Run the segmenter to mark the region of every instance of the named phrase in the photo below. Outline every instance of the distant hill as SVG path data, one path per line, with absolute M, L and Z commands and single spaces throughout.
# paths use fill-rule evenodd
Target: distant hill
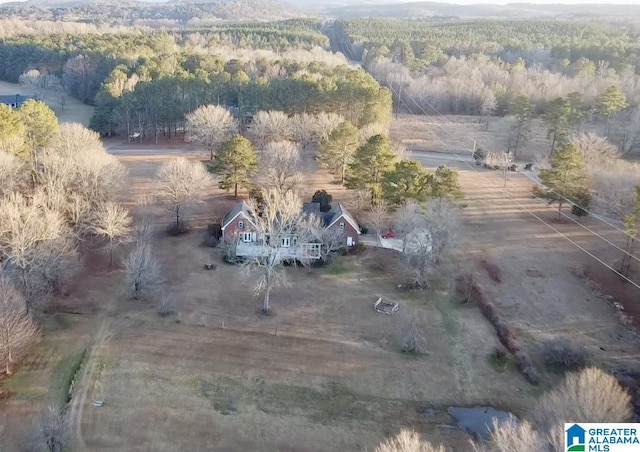
M 284 0 L 290 4 L 305 9 L 314 9 L 334 17 L 343 18 L 371 17 L 412 18 L 441 17 L 479 18 L 500 18 L 563 17 L 570 18 L 590 16 L 613 16 L 640 17 L 640 5 L 583 4 L 573 5 L 556 4 L 552 5 L 544 5 L 524 3 L 514 3 L 506 5 L 481 4 L 469 5 L 429 2 L 404 2 L 393 3 L 387 0 L 332 0 L 320 2 L 308 0 Z
M 303 17 L 307 15 L 293 5 L 274 0 L 134 0 L 130 1 L 118 0 L 30 0 L 22 2 L 13 2 L 0 4 L 0 10 L 5 17 L 18 16 L 41 19 L 50 19 L 43 13 L 47 10 L 56 10 L 56 19 L 75 20 L 90 20 L 103 16 L 108 20 L 113 20 L 108 11 L 128 10 L 127 17 L 145 20 L 179 19 L 183 21 L 200 18 L 206 20 L 261 21 L 269 21 Z M 114 17 L 119 18 L 117 13 Z

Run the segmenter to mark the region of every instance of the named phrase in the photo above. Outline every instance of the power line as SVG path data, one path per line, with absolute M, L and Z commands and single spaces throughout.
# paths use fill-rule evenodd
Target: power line
M 629 238 L 634 239 L 636 238 L 624 230 L 619 228 L 593 212 L 585 208 L 563 196 L 557 193 L 554 193 L 559 197 L 568 203 L 575 206 L 588 213 L 593 217 L 628 237 Z M 426 100 L 427 105 L 431 108 L 448 123 L 452 123 L 448 119 Z M 416 101 L 412 96 L 408 96 L 418 108 L 426 115 L 428 114 Z M 408 110 L 410 114 L 415 115 L 404 101 L 402 102 Z M 539 181 L 525 174 L 522 174 L 526 177 L 539 184 Z M 453 138 L 449 131 L 443 128 L 446 134 L 453 139 Z M 624 253 L 630 255 L 628 251 L 623 250 Z M 439 137 L 437 138 L 444 144 Z M 397 92 L 391 88 L 394 93 Z M 634 259 L 637 259 L 634 255 Z
M 587 226 L 582 224 L 564 212 L 560 211 L 561 215 L 589 232 L 594 235 L 598 237 L 605 242 L 637 261 L 640 262 L 640 258 L 637 257 L 628 251 L 623 249 L 600 234 Z M 545 200 L 534 194 L 533 193 L 533 197 L 542 201 Z
M 592 258 L 640 290 L 640 285 L 627 277 L 595 255 L 577 243 L 573 240 L 530 210 L 528 209 L 515 199 L 502 187 L 504 194 L 523 210 L 531 215 L 539 221 L 544 224 L 559 235 L 577 248 L 584 252 Z M 460 161 L 470 168 L 474 172 L 478 173 L 478 170 L 471 165 L 464 159 L 454 151 L 450 152 L 461 160 Z M 415 115 L 404 101 L 398 97 L 399 101 L 403 103 L 408 110 L 410 114 Z M 408 97 L 420 108 L 421 108 L 410 94 Z M 624 253 L 637 260 L 638 258 L 623 250 Z M 438 137 L 438 139 L 446 148 L 446 144 Z M 393 93 L 397 96 L 397 92 L 390 86 Z M 423 108 L 422 111 L 427 114 Z M 620 249 L 617 245 L 616 248 Z
M 602 217 L 585 207 L 557 193 L 554 194 L 568 203 L 577 207 L 586 212 L 594 218 L 604 223 L 630 238 L 635 238 L 626 231 L 607 221 Z M 445 120 L 449 125 L 452 122 L 427 100 L 423 98 L 420 99 L 428 105 L 436 114 Z M 424 109 L 414 98 L 414 96 L 408 95 L 408 96 L 412 101 L 425 115 L 430 116 Z M 415 116 L 410 107 L 404 102 L 403 102 L 409 113 Z M 454 139 L 448 130 L 445 129 L 440 126 L 443 131 L 451 138 Z M 386 82 L 395 94 L 396 92 L 391 86 L 387 78 Z M 534 180 L 537 184 L 539 181 L 531 178 L 527 175 L 524 176 Z

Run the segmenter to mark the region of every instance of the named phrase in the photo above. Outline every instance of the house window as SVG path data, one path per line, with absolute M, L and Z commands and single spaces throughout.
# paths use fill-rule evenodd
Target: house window
M 250 232 L 246 232 L 242 234 L 242 238 L 243 242 L 247 243 L 252 242 L 252 233 Z
M 344 222 L 340 222 L 339 224 L 339 228 L 340 230 L 344 230 L 345 228 L 345 224 Z
M 238 220 L 238 229 L 244 229 L 244 223 L 241 219 L 239 222 Z
M 295 246 L 297 245 L 297 237 L 293 237 L 292 240 L 292 245 Z
M 287 237 L 283 237 L 282 239 L 281 237 L 281 246 L 287 248 L 291 246 L 291 238 Z

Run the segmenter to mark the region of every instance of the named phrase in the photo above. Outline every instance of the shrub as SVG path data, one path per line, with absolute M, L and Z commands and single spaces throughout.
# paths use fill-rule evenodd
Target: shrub
M 209 224 L 205 233 L 204 242 L 204 246 L 213 248 L 218 246 L 219 242 L 219 239 L 221 235 L 219 232 L 220 228 L 220 225 Z
M 508 324 L 499 317 L 495 304 L 485 298 L 482 290 L 479 285 L 473 284 L 471 290 L 471 297 L 478 305 L 485 318 L 492 324 L 501 343 L 504 347 L 514 355 L 517 367 L 520 372 L 527 381 L 533 385 L 539 384 L 540 379 L 538 374 L 528 357 L 521 349 L 521 345 L 514 331 L 510 328 Z
M 513 418 L 508 421 L 500 423 L 494 419 L 489 450 L 499 452 L 522 452 L 535 451 L 542 452 L 544 449 L 544 441 L 540 434 L 534 430 L 530 423 L 525 421 L 519 422 Z
M 511 358 L 510 354 L 505 348 L 498 344 L 488 356 L 489 362 L 492 368 L 498 372 L 503 372 L 506 370 L 510 363 L 514 362 Z
M 387 440 L 379 445 L 375 450 L 375 452 L 445 452 L 443 445 L 435 446 L 425 441 L 423 441 L 417 433 L 413 431 L 404 429 L 398 435 L 393 438 Z
M 176 313 L 177 309 L 178 301 L 174 294 L 170 293 L 163 293 L 159 298 L 157 308 L 158 314 L 162 317 L 169 316 Z
M 544 363 L 553 370 L 560 371 L 569 371 L 578 369 L 586 366 L 587 362 L 587 354 L 585 348 L 570 341 L 560 339 L 546 342 L 541 346 L 541 353 Z
M 401 352 L 416 355 L 420 354 L 423 348 L 426 343 L 426 340 L 422 329 L 418 327 L 416 319 L 415 319 L 410 327 L 402 341 Z
M 540 382 L 540 378 L 538 373 L 531 363 L 528 357 L 524 352 L 518 352 L 514 354 L 516 362 L 518 369 L 523 376 L 530 384 L 534 385 L 538 385 Z
M 626 422 L 632 417 L 631 398 L 627 391 L 621 387 L 615 377 L 597 368 L 587 368 L 577 372 L 568 374 L 562 384 L 543 395 L 532 415 L 532 420 L 535 426 L 541 431 L 551 432 L 556 426 L 561 425 L 568 419 L 577 423 L 620 422 Z
M 166 229 L 168 234 L 171 236 L 175 236 L 183 234 L 188 232 L 188 228 L 185 222 L 181 220 L 178 224 L 170 223 L 172 224 L 168 225 Z
M 502 283 L 502 274 L 500 268 L 496 265 L 484 259 L 480 262 L 485 269 L 492 280 L 497 283 Z
M 319 203 L 321 212 L 327 212 L 331 210 L 332 195 L 325 190 L 317 190 L 312 197 L 312 202 Z

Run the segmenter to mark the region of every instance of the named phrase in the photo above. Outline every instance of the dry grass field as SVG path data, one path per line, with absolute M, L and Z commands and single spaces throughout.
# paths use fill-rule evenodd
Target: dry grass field
M 65 100 L 64 107 L 62 106 L 60 96 L 53 93 L 47 93 L 44 100 L 55 113 L 58 117 L 60 122 L 76 122 L 88 126 L 90 119 L 93 114 L 93 107 L 85 104 L 72 97 L 67 96 Z M 26 88 L 18 84 L 0 81 L 0 94 L 5 95 L 17 94 L 28 95 L 33 93 L 27 92 Z
M 404 113 L 399 115 L 392 123 L 390 135 L 410 149 L 440 152 L 454 152 L 461 155 L 471 155 L 475 141 L 478 145 L 489 151 L 496 152 L 503 152 L 508 150 L 510 130 L 514 119 L 505 117 L 489 117 L 487 126 L 487 119 L 476 116 L 450 115 L 434 116 L 418 116 Z M 547 138 L 547 126 L 541 118 L 537 118 L 532 121 L 530 138 L 518 151 L 516 160 L 534 161 L 540 156 L 549 155 L 551 142 Z M 603 135 L 603 124 L 597 123 L 592 124 L 586 123 L 583 127 L 584 131 Z M 626 157 L 637 159 L 639 154 L 636 152 Z M 623 127 L 622 120 L 611 129 Z
M 359 255 L 345 257 L 321 270 L 288 269 L 291 286 L 275 290 L 271 298 L 275 315 L 266 319 L 258 313 L 260 302 L 251 295 L 251 282 L 233 266 L 222 262 L 215 249 L 203 247 L 203 227 L 234 201 L 215 187 L 208 190 L 206 201 L 193 216 L 191 233 L 169 238 L 163 230 L 171 216 L 158 208 L 156 248 L 169 289 L 181 302 L 178 315 L 161 318 L 152 305 L 123 300 L 121 268 L 109 269 L 105 258 L 88 256 L 86 272 L 68 296 L 58 300 L 47 320 L 45 338 L 35 346 L 18 375 L 0 384 L 14 394 L 0 403 L 0 449 L 13 450 L 35 411 L 62 396 L 55 386 L 83 350 L 88 352 L 75 387 L 69 416 L 79 440 L 78 450 L 238 450 L 354 451 L 371 450 L 385 437 L 410 426 L 435 442 L 443 442 L 458 451 L 469 451 L 466 433 L 457 429 L 445 409 L 452 405 L 492 405 L 524 416 L 539 393 L 557 381 L 558 375 L 544 369 L 537 354 L 538 343 L 549 338 L 570 338 L 586 345 L 593 362 L 611 368 L 634 367 L 640 349 L 637 335 L 619 322 L 618 312 L 582 277 L 584 269 L 597 278 L 592 259 L 528 212 L 532 212 L 583 247 L 607 259 L 614 259 L 610 248 L 573 223 L 553 223 L 554 211 L 530 197 L 531 182 L 520 175 L 513 175 L 505 192 L 499 173 L 460 166 L 460 179 L 466 196 L 461 218 L 462 238 L 458 253 L 508 322 L 514 327 L 542 375 L 542 385 L 531 387 L 513 367 L 497 368 L 489 358 L 498 341 L 493 328 L 474 305 L 461 305 L 451 294 L 451 274 L 435 275 L 433 291 L 401 292 L 393 253 L 370 249 Z M 152 175 L 163 160 L 182 154 L 196 159 L 205 156 L 179 142 L 154 146 L 111 142 L 106 146 L 128 166 L 130 178 L 120 197 L 132 207 L 137 196 L 153 193 Z M 415 318 L 426 335 L 425 353 L 415 358 L 399 353 L 400 341 Z M 307 195 L 322 187 L 333 193 L 336 201 L 348 201 L 349 194 L 318 170 L 306 180 Z M 401 309 L 395 316 L 374 313 L 371 305 L 380 294 L 398 300 Z M 589 217 L 579 222 L 619 243 L 621 237 Z M 501 271 L 501 283 L 490 279 L 481 261 L 489 262 Z M 403 117 L 392 129 L 406 132 L 422 126 Z M 424 149 L 435 149 L 438 139 L 424 140 Z M 216 262 L 216 271 L 205 271 L 202 264 Z M 94 400 L 104 400 L 103 408 L 93 407 Z M 423 159 L 424 166 L 436 166 L 438 162 Z

